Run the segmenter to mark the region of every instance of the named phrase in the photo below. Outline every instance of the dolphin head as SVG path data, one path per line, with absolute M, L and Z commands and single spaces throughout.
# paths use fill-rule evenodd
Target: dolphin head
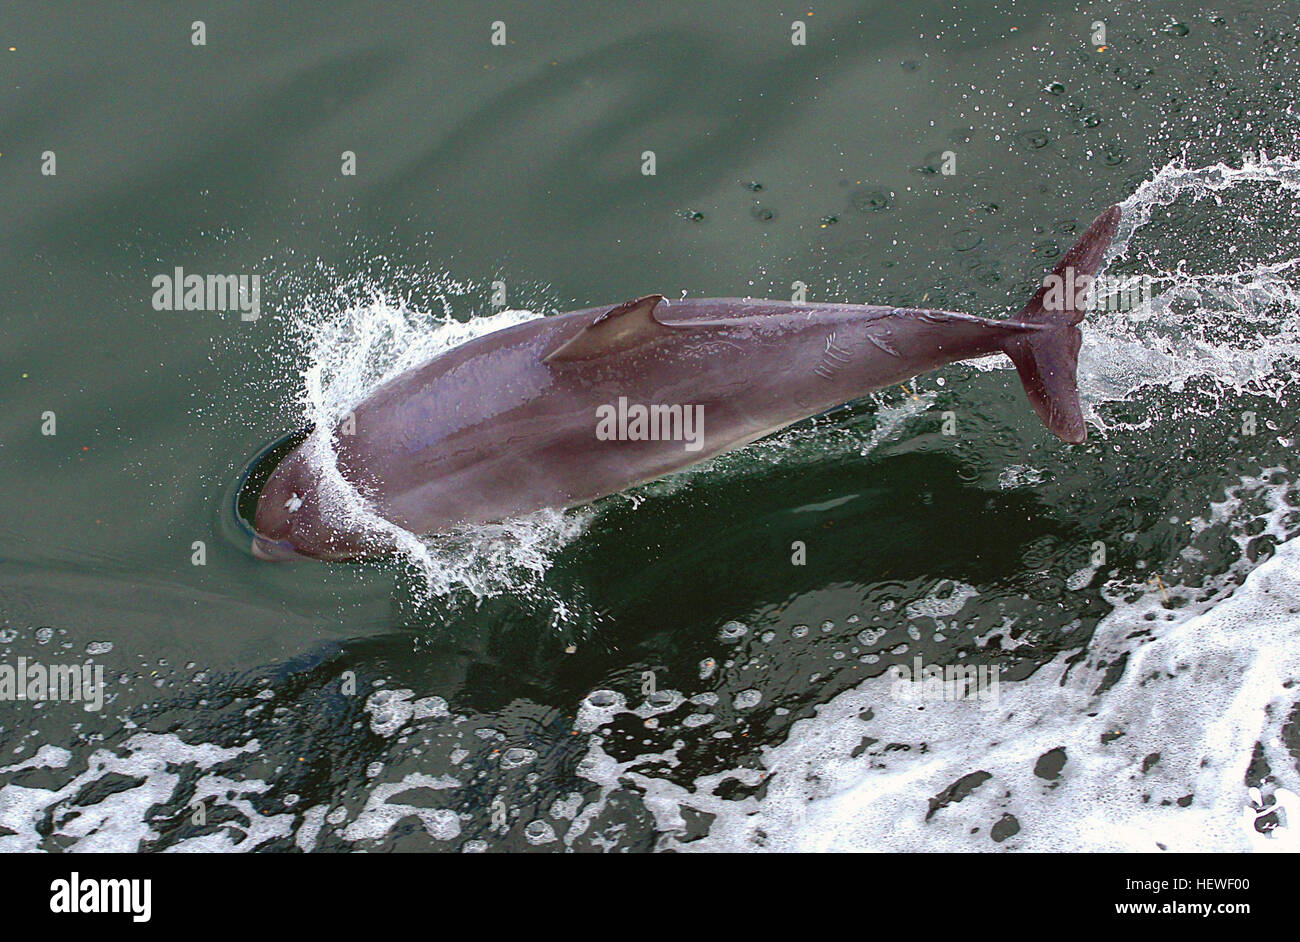
M 368 546 L 364 534 L 343 532 L 325 522 L 322 512 L 319 478 L 301 447 L 283 460 L 266 482 L 258 500 L 254 521 L 255 532 L 251 548 L 254 556 L 269 561 L 288 561 L 308 558 L 322 560 L 347 560 L 374 553 L 374 547 Z

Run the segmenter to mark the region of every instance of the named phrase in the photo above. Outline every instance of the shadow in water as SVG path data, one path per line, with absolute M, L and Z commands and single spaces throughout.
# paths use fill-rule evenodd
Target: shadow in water
M 982 587 L 999 586 L 1033 604 L 1036 587 L 1019 582 L 1028 550 L 1043 543 L 1066 548 L 1080 541 L 1071 525 L 1046 513 L 1032 493 L 1020 489 L 990 492 L 962 481 L 956 461 L 936 454 L 913 454 L 871 464 L 867 476 L 861 460 L 829 462 L 810 468 L 769 468 L 739 480 L 697 481 L 673 496 L 648 498 L 637 510 L 627 503 L 607 505 L 593 527 L 557 561 L 546 582 L 585 622 L 575 628 L 555 627 L 555 612 L 508 596 L 474 603 L 448 598 L 420 606 L 418 586 L 399 584 L 394 596 L 395 635 L 367 639 L 349 647 L 349 656 L 383 660 L 401 684 L 420 690 L 457 690 L 466 705 L 487 711 L 518 696 L 565 709 L 613 675 L 646 665 L 675 676 L 693 676 L 703 658 L 718 654 L 718 628 L 728 620 L 775 616 L 804 595 L 829 590 L 848 592 L 866 607 L 876 586 L 931 585 L 938 575 Z M 806 547 L 806 563 L 791 562 L 796 542 Z M 411 657 L 412 635 L 422 653 Z

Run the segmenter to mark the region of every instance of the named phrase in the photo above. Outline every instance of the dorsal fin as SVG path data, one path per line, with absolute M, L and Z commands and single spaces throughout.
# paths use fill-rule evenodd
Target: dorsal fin
M 638 347 L 662 335 L 668 328 L 653 317 L 654 309 L 663 299 L 662 295 L 652 294 L 623 303 L 603 313 L 571 339 L 542 359 L 544 363 L 588 360 Z

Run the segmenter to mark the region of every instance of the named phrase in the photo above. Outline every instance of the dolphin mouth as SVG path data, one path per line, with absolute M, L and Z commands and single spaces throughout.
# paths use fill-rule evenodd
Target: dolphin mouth
M 292 543 L 288 541 L 279 541 L 271 540 L 258 534 L 254 535 L 250 543 L 250 549 L 253 556 L 260 560 L 278 562 L 299 561 L 307 558 L 295 549 Z
M 261 448 L 245 465 L 229 486 L 219 514 L 221 531 L 234 543 L 257 559 L 267 561 L 291 561 L 311 558 L 301 553 L 288 540 L 274 540 L 258 532 L 254 524 L 258 500 L 263 487 L 282 459 L 307 437 L 312 428 L 308 427 L 279 437 Z

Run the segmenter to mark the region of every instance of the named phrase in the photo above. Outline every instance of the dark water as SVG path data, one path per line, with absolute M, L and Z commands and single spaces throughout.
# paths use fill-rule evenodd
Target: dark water
M 703 2 L 656 10 L 642 4 L 214 3 L 197 12 L 166 5 L 9 4 L 0 13 L 0 389 L 0 491 L 0 658 L 105 667 L 105 704 L 0 702 L 0 849 L 589 849 L 854 847 L 1236 849 L 1295 840 L 1268 815 L 1249 823 L 1249 787 L 1284 805 L 1297 790 L 1295 614 L 1276 607 L 1300 574 L 1287 544 L 1300 528 L 1293 477 L 1300 312 L 1295 221 L 1300 4 L 1171 4 L 728 4 Z M 505 282 L 508 306 L 546 314 L 650 293 L 788 298 L 799 281 L 813 300 L 925 304 L 996 316 L 1015 310 L 1097 211 L 1123 200 L 1132 237 L 1110 274 L 1154 277 L 1157 298 L 1088 323 L 1082 386 L 1095 420 L 1088 445 L 1066 448 L 1039 427 L 1012 371 L 960 365 L 851 405 L 677 479 L 567 518 L 437 546 L 432 564 L 271 566 L 249 557 L 226 515 L 232 484 L 258 449 L 368 385 L 420 336 L 422 312 L 464 323 L 492 314 L 492 282 Z M 1002 708 L 889 706 L 887 667 L 915 659 L 998 667 Z M 261 313 L 155 310 L 153 279 L 175 270 L 261 277 Z M 396 339 L 362 364 L 328 343 L 339 323 Z M 304 371 L 325 361 L 327 393 L 304 404 Z M 1063 748 L 1064 771 L 1047 777 L 1039 756 Z

